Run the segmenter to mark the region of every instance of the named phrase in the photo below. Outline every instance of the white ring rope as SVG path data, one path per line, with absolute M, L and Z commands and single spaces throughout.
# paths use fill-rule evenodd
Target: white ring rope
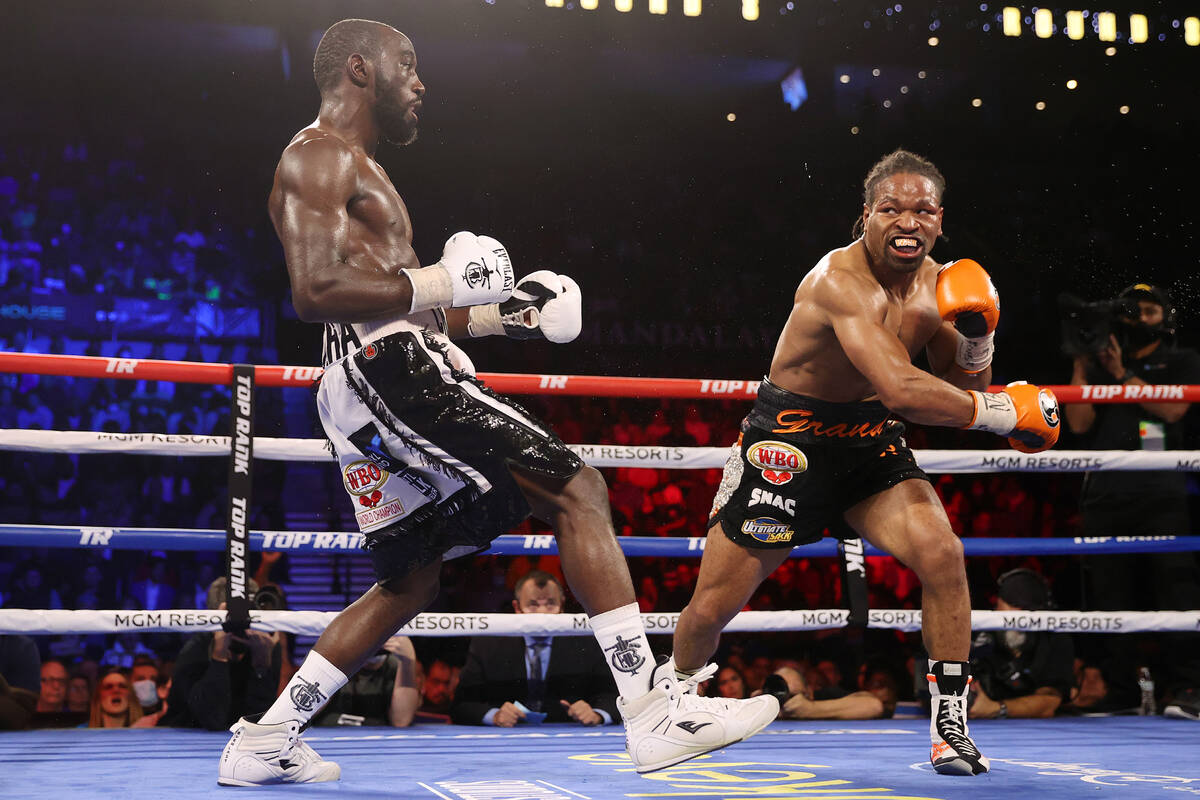
M 1172 451 L 1154 452 L 1115 450 L 1067 450 L 1028 454 L 999 449 L 995 450 L 918 450 L 913 452 L 922 469 L 935 473 L 1134 471 L 1200 471 L 1200 451 Z M 51 453 L 119 453 L 141 455 L 229 456 L 229 437 L 173 434 L 0 429 L 0 450 Z M 684 469 L 721 468 L 729 455 L 729 447 L 628 446 L 601 444 L 576 444 L 569 447 L 593 467 L 630 467 Z M 254 457 L 274 461 L 332 461 L 323 439 L 254 437 Z
M 0 632 L 30 634 L 141 632 L 198 632 L 219 630 L 227 612 L 191 609 L 148 611 L 126 610 L 46 610 L 0 609 Z M 1051 611 L 999 611 L 978 610 L 972 611 L 972 630 L 1017 630 L 1077 633 L 1120 633 L 1200 630 L 1200 611 L 1111 612 Z M 586 635 L 592 633 L 585 614 L 423 613 L 397 631 L 407 635 L 440 637 L 471 635 L 504 636 L 527 635 Z M 768 632 L 822 630 L 847 626 L 848 611 L 841 609 L 775 611 L 743 611 L 725 628 L 726 632 Z M 251 611 L 252 628 L 305 635 L 318 636 L 339 613 L 319 611 Z M 921 630 L 921 611 L 901 609 L 870 609 L 868 627 L 909 632 Z M 642 619 L 648 634 L 672 634 L 679 617 L 679 612 L 642 613 Z

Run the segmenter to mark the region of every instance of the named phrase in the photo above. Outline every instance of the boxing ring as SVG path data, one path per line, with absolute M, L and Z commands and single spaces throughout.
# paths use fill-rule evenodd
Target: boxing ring
M 750 741 L 660 772 L 638 776 L 627 762 L 621 728 L 549 725 L 504 729 L 419 724 L 407 729 L 320 728 L 304 736 L 323 756 L 342 763 L 340 783 L 242 790 L 272 795 L 304 793 L 360 798 L 737 798 L 1001 798 L 1024 792 L 1033 796 L 1139 798 L 1200 795 L 1200 767 L 1193 730 L 1187 722 L 1156 717 L 971 721 L 972 733 L 993 764 L 991 773 L 968 779 L 934 775 L 928 763 L 928 720 L 902 719 L 849 722 L 775 722 Z M 120 794 L 138 797 L 208 798 L 237 790 L 216 787 L 216 761 L 227 734 L 175 729 L 30 730 L 0 734 L 0 798 Z M 252 459 L 329 461 L 323 440 L 252 437 L 253 386 L 309 386 L 321 373 L 316 367 L 245 366 L 0 352 L 0 372 L 241 385 L 234 393 L 235 437 L 0 430 L 0 450 L 224 457 L 231 461 L 230 495 L 249 488 Z M 227 530 L 0 524 L 0 546 L 227 552 L 231 562 L 254 550 L 336 553 L 357 552 L 360 535 L 341 531 L 250 531 L 232 522 Z M 954 451 L 916 451 L 919 464 L 929 472 L 976 473 L 1005 471 L 1200 470 L 1200 452 L 1060 451 L 1029 455 L 1006 450 Z M 28 634 L 213 631 L 226 621 L 226 612 L 185 609 L 160 611 L 0 609 L 0 633 Z M 642 397 L 753 399 L 758 382 L 741 381 L 480 374 L 485 383 L 501 393 Z M 973 611 L 973 628 L 1079 632 L 1200 631 L 1200 610 L 1159 612 Z M 509 635 L 528 633 L 590 635 L 584 615 L 436 614 L 421 614 L 400 631 L 415 636 Z M 1200 536 L 1162 536 L 1101 539 L 965 539 L 966 556 L 1200 551 Z M 740 613 L 728 631 L 817 631 L 854 624 L 908 631 L 920 630 L 920 611 L 871 609 L 857 620 L 848 608 Z M 728 448 L 572 446 L 592 467 L 714 468 L 723 465 Z M 1200 401 L 1200 387 L 1054 386 L 1062 402 Z M 317 635 L 335 614 L 316 611 L 245 611 L 253 628 Z M 618 540 L 628 557 L 697 558 L 703 553 L 703 538 L 622 537 Z M 501 536 L 488 553 L 510 555 L 555 553 L 553 536 Z M 793 557 L 854 557 L 829 539 L 794 550 Z M 649 634 L 670 633 L 678 615 L 665 612 L 642 615 Z

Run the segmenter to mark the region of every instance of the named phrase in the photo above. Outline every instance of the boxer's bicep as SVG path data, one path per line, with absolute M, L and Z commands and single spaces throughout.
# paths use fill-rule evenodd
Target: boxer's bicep
M 350 221 L 348 205 L 355 195 L 357 176 L 352 156 L 344 146 L 317 139 L 299 147 L 294 146 L 286 150 L 277 171 L 276 188 L 280 198 L 277 224 L 293 291 L 293 301 L 301 315 L 325 282 L 339 279 L 347 260 Z

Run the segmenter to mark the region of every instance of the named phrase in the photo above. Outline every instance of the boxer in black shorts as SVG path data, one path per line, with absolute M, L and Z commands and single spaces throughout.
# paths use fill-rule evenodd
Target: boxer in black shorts
M 716 649 L 721 629 L 745 606 L 758 586 L 789 554 L 792 545 L 814 541 L 839 517 L 861 536 L 912 568 L 922 582 L 923 636 L 930 657 L 928 674 L 933 700 L 930 759 L 936 772 L 969 775 L 988 771 L 989 763 L 970 739 L 966 723 L 969 679 L 970 605 L 961 546 L 932 487 L 900 437 L 904 427 L 889 418 L 893 414 L 920 424 L 975 428 L 1008 436 L 1013 447 L 1030 452 L 1052 447 L 1058 436 L 1058 407 L 1052 393 L 1023 383 L 989 395 L 993 332 L 999 316 L 999 299 L 985 271 L 972 260 L 941 266 L 927 255 L 941 231 L 944 179 L 932 162 L 900 149 L 878 162 L 865 179 L 860 238 L 823 258 L 800 282 L 770 367 L 718 490 L 695 593 L 680 617 L 674 637 L 674 660 L 681 679 L 702 665 Z M 924 348 L 933 374 L 916 368 L 911 360 Z
M 406 205 L 374 156 L 381 141 L 403 146 L 415 141 L 425 93 L 412 40 L 389 25 L 352 18 L 330 26 L 318 45 L 312 70 L 322 97 L 318 118 L 295 135 L 280 157 L 267 207 L 283 248 L 296 312 L 302 321 L 325 324 L 324 373 L 317 392 L 318 412 L 378 576 L 375 584 L 330 623 L 279 697 L 260 718 L 238 720 L 219 762 L 218 783 L 227 785 L 324 782 L 339 779 L 340 766 L 320 758 L 298 735 L 319 709 L 382 644 L 437 596 L 441 561 L 477 551 L 531 513 L 553 527 L 567 583 L 589 616 L 589 624 L 612 669 L 631 762 L 639 772 L 655 771 L 749 737 L 773 720 L 779 705 L 773 696 L 730 701 L 699 697 L 678 687 L 673 662 L 656 663 L 645 633 L 625 559 L 615 537 L 604 478 L 569 451 L 547 426 L 476 380 L 470 359 L 452 340 L 493 335 L 567 343 L 580 334 L 581 290 L 570 277 L 539 269 L 516 282 L 507 250 L 496 239 L 463 231 L 448 238 L 439 261 L 422 267 L 413 248 L 413 230 Z
M 787 392 L 765 379 L 760 386 L 755 405 L 742 423 L 740 437 L 728 460 L 709 521 L 710 528 L 717 524 L 732 541 L 749 548 L 789 548 L 819 540 L 849 508 L 868 497 L 910 479 L 929 480 L 903 441 L 904 424 L 889 419 L 889 412 L 880 402 L 832 403 Z

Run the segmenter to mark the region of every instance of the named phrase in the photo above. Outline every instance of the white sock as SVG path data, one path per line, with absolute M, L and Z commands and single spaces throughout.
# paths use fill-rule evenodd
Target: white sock
M 347 676 L 317 652 L 312 649 L 283 692 L 263 715 L 258 724 L 275 724 L 295 719 L 303 724 L 307 723 L 329 698 L 348 682 Z
M 630 699 L 644 696 L 650 690 L 650 675 L 656 663 L 643 627 L 638 604 L 636 602 L 590 617 L 589 622 L 612 673 L 619 693 L 623 697 Z

